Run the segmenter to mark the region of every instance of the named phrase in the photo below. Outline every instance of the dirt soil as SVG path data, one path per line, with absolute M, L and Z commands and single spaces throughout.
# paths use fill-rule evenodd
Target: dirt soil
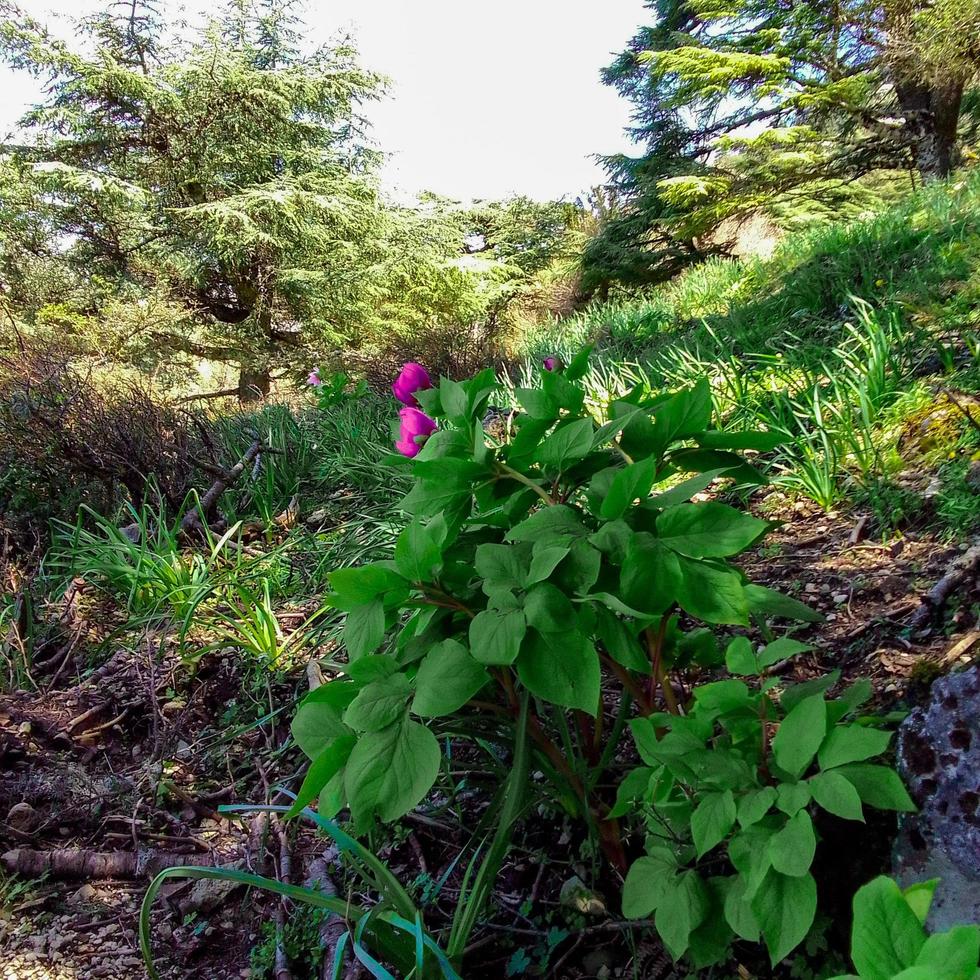
M 260 724 L 241 724 L 243 704 L 258 718 L 266 705 L 291 705 L 309 686 L 304 670 L 270 691 L 243 689 L 243 675 L 233 650 L 206 657 L 192 678 L 171 647 L 154 637 L 120 647 L 94 675 L 84 653 L 94 638 L 108 635 L 114 614 L 83 588 L 65 621 L 62 659 L 37 681 L 40 691 L 21 690 L 0 698 L 0 854 L 19 875 L 0 878 L 0 979 L 145 978 L 136 931 L 138 911 L 151 869 L 167 863 L 222 864 L 278 875 L 287 855 L 293 881 L 302 883 L 308 862 L 325 851 L 324 840 L 305 828 L 285 844 L 263 816 L 234 820 L 215 812 L 221 803 L 267 801 L 279 781 L 294 779 L 303 766 L 294 751 L 284 752 L 290 709 Z M 955 596 L 944 621 L 925 636 L 909 636 L 908 622 L 922 594 L 940 578 L 961 549 L 912 532 L 883 542 L 851 539 L 857 518 L 785 504 L 783 525 L 741 563 L 751 578 L 799 597 L 824 612 L 827 621 L 796 633 L 816 647 L 790 664 L 783 677 L 792 682 L 838 667 L 846 679 L 870 676 L 881 708 L 903 708 L 923 698 L 933 678 L 980 654 L 976 590 Z M 627 943 L 599 894 L 569 899 L 569 884 L 578 870 L 570 829 L 542 814 L 501 876 L 490 926 L 475 934 L 472 977 L 502 977 L 516 950 L 549 956 L 546 977 L 623 976 L 680 977 L 648 932 Z M 251 948 L 264 940 L 278 902 L 237 889 L 170 879 L 154 904 L 153 935 L 158 968 L 167 977 L 249 978 Z M 383 856 L 405 883 L 439 880 L 466 839 L 460 828 L 421 815 L 407 821 Z M 452 877 L 436 900 L 452 907 Z M 577 926 L 555 933 L 570 917 Z

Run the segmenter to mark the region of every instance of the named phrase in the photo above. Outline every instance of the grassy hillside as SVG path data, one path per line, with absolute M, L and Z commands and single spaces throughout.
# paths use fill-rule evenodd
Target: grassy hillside
M 715 402 L 729 426 L 737 429 L 760 423 L 784 432 L 793 443 L 780 453 L 781 483 L 831 509 L 846 499 L 869 505 L 883 529 L 915 521 L 930 521 L 955 534 L 970 533 L 980 521 L 980 502 L 963 481 L 979 446 L 973 395 L 980 391 L 980 173 L 946 184 L 936 184 L 867 219 L 825 227 L 788 238 L 770 260 L 707 261 L 647 297 L 594 306 L 576 318 L 542 328 L 527 339 L 526 353 L 534 359 L 556 351 L 568 356 L 585 342 L 595 342 L 599 356 L 590 380 L 596 400 L 639 381 L 653 388 L 681 386 L 705 373 L 712 379 Z

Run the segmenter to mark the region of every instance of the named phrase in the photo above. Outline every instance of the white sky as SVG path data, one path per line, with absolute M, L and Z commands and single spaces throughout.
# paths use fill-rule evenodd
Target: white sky
M 364 65 L 393 79 L 389 97 L 367 110 L 380 148 L 391 155 L 383 176 L 389 189 L 411 194 L 423 189 L 458 198 L 500 198 L 517 192 L 541 199 L 573 196 L 603 181 L 603 171 L 590 155 L 631 149 L 623 131 L 628 122 L 629 104 L 599 81 L 599 71 L 651 15 L 639 0 L 366 0 L 306 0 L 310 42 L 326 41 L 342 29 L 354 32 Z M 40 94 L 33 80 L 0 64 L 0 133 L 9 131 L 17 117 Z M 20 0 L 22 9 L 44 21 L 54 8 L 62 18 L 88 13 L 105 5 L 97 0 Z M 54 24 L 58 33 L 70 38 L 70 22 Z M 204 14 L 213 13 L 221 5 L 204 0 Z M 174 0 L 163 0 L 163 9 L 180 10 Z M 185 6 L 194 15 L 198 7 L 193 0 Z

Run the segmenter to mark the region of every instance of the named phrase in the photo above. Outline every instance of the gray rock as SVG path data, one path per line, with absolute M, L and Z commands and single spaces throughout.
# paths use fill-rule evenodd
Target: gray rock
M 980 494 L 980 460 L 974 460 L 969 467 L 965 476 L 965 482 L 968 488 L 975 493 Z
M 945 930 L 954 924 L 968 922 L 980 923 L 980 665 L 936 680 L 932 687 L 929 703 L 912 711 L 901 726 L 898 743 L 898 767 L 920 812 L 904 820 L 895 852 L 895 873 L 902 885 L 934 877 L 942 878 L 929 919 L 930 929 Z

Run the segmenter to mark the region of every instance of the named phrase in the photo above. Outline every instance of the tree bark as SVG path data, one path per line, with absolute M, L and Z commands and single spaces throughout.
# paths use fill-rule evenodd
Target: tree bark
M 906 81 L 897 83 L 895 89 L 899 103 L 907 121 L 906 128 L 915 165 L 924 182 L 945 178 L 951 173 L 956 163 L 957 149 L 957 129 L 964 89 L 963 81 L 951 78 L 947 82 L 934 84 Z

